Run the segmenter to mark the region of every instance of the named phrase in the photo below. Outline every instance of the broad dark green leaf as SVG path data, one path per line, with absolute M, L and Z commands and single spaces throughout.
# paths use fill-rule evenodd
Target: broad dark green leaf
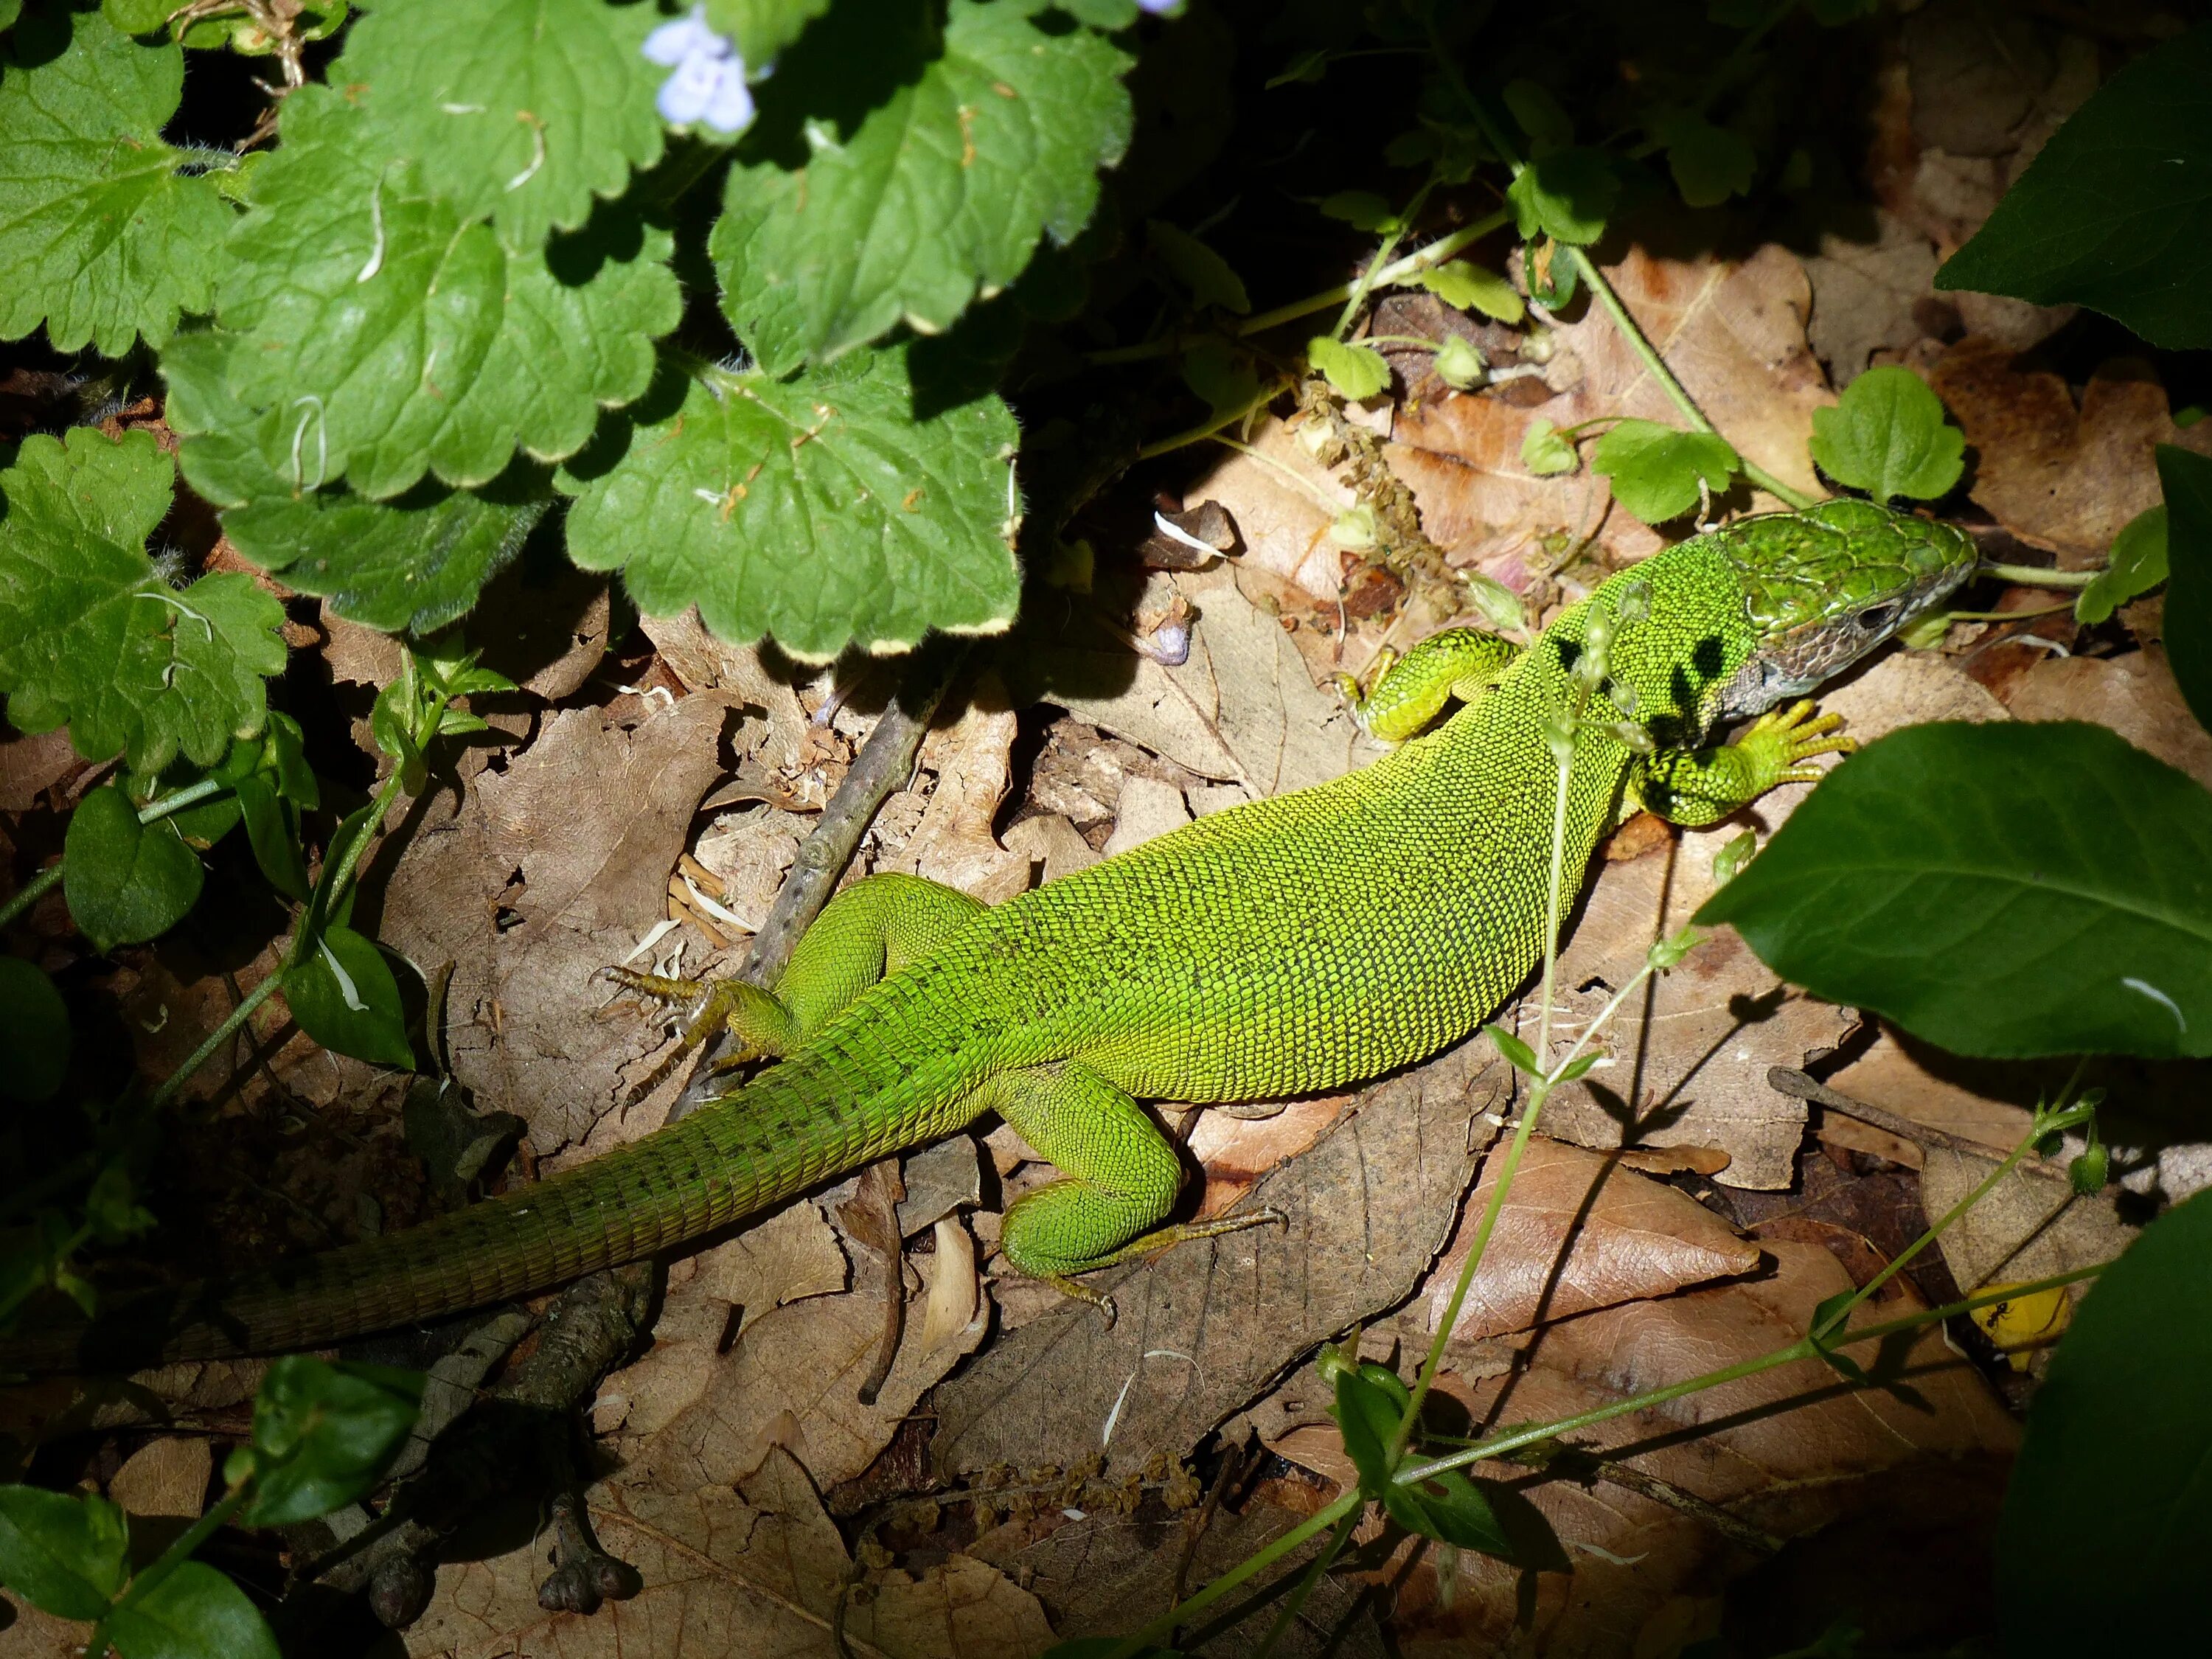
M 2166 508 L 2167 589 L 2164 608 L 2164 643 L 2179 685 L 2200 723 L 2212 729 L 2212 459 L 2172 446 L 2159 446 L 2155 454 Z
M 414 1060 L 396 978 L 375 942 L 341 925 L 327 927 L 312 954 L 287 974 L 283 994 L 295 1018 L 306 1032 L 325 1048 L 371 1063 L 412 1070 Z
M 198 1561 L 186 1561 L 142 1596 L 116 1609 L 109 1620 L 109 1631 L 121 1659 L 280 1659 L 280 1650 L 266 1622 L 238 1584 L 212 1566 Z
M 66 1006 L 49 976 L 33 963 L 13 956 L 0 956 L 0 1099 L 32 1103 L 50 1098 L 58 1091 L 66 1073 L 72 1038 Z
M 200 894 L 204 875 L 198 856 L 184 842 L 174 824 L 165 819 L 142 825 L 137 807 L 120 788 L 110 784 L 88 793 L 73 812 L 65 835 L 64 891 L 75 924 L 99 950 L 155 939 L 183 918 Z
M 67 1494 L 26 1486 L 0 1486 L 0 1583 L 43 1611 L 67 1620 L 92 1620 L 100 1617 L 125 1577 L 126 1522 L 120 1507 L 98 1496 Z
M 2199 1194 L 2152 1223 L 2087 1293 L 2034 1397 L 1999 1525 L 1997 1600 L 2008 1659 L 2082 1659 L 2082 1656 L 2180 1654 L 2203 1649 L 2205 1552 L 2212 1522 L 2212 1194 Z
M 1765 850 L 1698 912 L 1698 923 L 1731 923 L 1778 974 L 1832 1001 L 1870 1008 L 1953 1053 L 1995 1057 L 2118 1052 L 2157 1057 L 2212 1053 L 2212 793 L 2096 725 L 1929 724 L 1890 734 L 1844 763 L 1800 806 Z
M 2202 25 L 2148 52 L 2115 75 L 2052 136 L 1977 234 L 1937 271 L 1936 287 L 2008 295 L 2041 304 L 2077 303 L 2113 317 L 2156 345 L 2170 348 L 2212 347 L 2212 25 Z
M 279 1526 L 322 1515 L 369 1492 L 398 1450 L 418 1413 L 423 1378 L 417 1373 L 357 1364 L 331 1364 L 307 1356 L 288 1356 L 272 1364 L 257 1395 L 252 1432 L 255 1492 L 241 1515 L 248 1525 Z

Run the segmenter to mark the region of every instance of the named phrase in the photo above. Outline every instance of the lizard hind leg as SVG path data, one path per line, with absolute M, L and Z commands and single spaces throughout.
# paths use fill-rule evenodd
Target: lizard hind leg
M 667 978 L 613 967 L 605 970 L 607 978 L 641 994 L 690 1006 L 680 1026 L 678 1047 L 647 1082 L 650 1087 L 684 1054 L 726 1028 L 734 1040 L 735 1048 L 717 1062 L 717 1069 L 730 1069 L 759 1058 L 783 1058 L 872 986 L 945 941 L 987 907 L 950 886 L 916 877 L 887 872 L 863 878 L 836 896 L 803 935 L 771 991 L 732 977 L 710 981 Z
M 1395 743 L 1414 737 L 1431 723 L 1449 700 L 1474 702 L 1498 683 L 1521 648 L 1499 636 L 1471 628 L 1456 626 L 1429 635 L 1401 659 L 1385 651 L 1370 689 L 1363 694 L 1351 676 L 1337 676 L 1337 684 L 1363 729 L 1379 740 Z
M 1064 1294 L 1099 1308 L 1110 1325 L 1115 1315 L 1111 1297 L 1077 1282 L 1076 1276 L 1198 1238 L 1211 1237 L 1285 1218 L 1274 1210 L 1162 1227 L 1182 1186 L 1184 1170 L 1175 1150 L 1129 1095 L 1078 1060 L 999 1075 L 983 1086 L 984 1097 L 1036 1150 L 1061 1170 L 1061 1178 L 1023 1196 L 1006 1210 L 1002 1224 L 1000 1250 L 1015 1271 L 1048 1282 Z

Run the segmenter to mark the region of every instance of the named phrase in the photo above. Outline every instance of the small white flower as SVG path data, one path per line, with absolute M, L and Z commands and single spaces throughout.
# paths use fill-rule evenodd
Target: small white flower
M 727 135 L 740 132 L 751 124 L 755 116 L 755 103 L 746 82 L 742 63 L 733 57 L 725 62 L 720 80 L 699 118 L 716 131 Z
M 729 43 L 706 25 L 704 5 L 695 6 L 686 17 L 665 23 L 653 31 L 643 44 L 642 52 L 647 60 L 660 66 L 674 68 L 696 53 L 718 57 L 727 54 Z
M 750 125 L 756 113 L 744 63 L 729 40 L 707 26 L 704 6 L 696 6 L 686 17 L 661 25 L 648 36 L 641 49 L 647 60 L 673 70 L 656 95 L 656 108 L 666 122 L 679 125 L 701 123 L 725 136 L 740 132 Z

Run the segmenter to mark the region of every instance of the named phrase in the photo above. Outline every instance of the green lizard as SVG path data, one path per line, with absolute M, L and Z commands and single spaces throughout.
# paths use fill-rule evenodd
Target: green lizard
M 1715 822 L 1778 783 L 1817 776 L 1808 757 L 1851 745 L 1797 698 L 1936 604 L 1970 574 L 1974 550 L 1960 532 L 1855 501 L 1831 501 L 1802 514 L 1755 516 L 1687 540 L 1611 579 L 1522 650 L 1474 629 L 1447 629 L 1398 662 L 1355 707 L 1377 736 L 1407 741 L 1361 772 L 1209 817 L 994 908 L 919 878 L 882 874 L 856 883 L 823 911 L 772 994 L 731 981 L 704 994 L 686 1039 L 726 1021 L 750 1053 L 781 1061 L 674 1125 L 568 1173 L 409 1231 L 183 1291 L 119 1300 L 100 1322 L 0 1340 L 0 1367 L 49 1370 L 302 1347 L 505 1299 L 686 1243 L 860 1166 L 999 1113 L 1062 1174 L 1006 1211 L 1000 1246 L 1010 1266 L 1105 1304 L 1075 1278 L 1139 1253 L 1269 1218 L 1165 1226 L 1184 1177 L 1177 1155 L 1139 1102 L 1243 1102 L 1331 1089 L 1420 1060 L 1469 1033 L 1540 962 L 1558 767 L 1551 744 L 1594 628 L 1605 633 L 1607 674 L 1568 763 L 1565 866 L 1577 883 L 1599 839 L 1636 803 L 1686 825 Z M 1717 726 L 1757 715 L 1734 741 L 1705 747 Z M 632 977 L 643 989 L 692 996 L 704 987 Z M 1464 705 L 1431 734 L 1413 737 L 1454 696 Z

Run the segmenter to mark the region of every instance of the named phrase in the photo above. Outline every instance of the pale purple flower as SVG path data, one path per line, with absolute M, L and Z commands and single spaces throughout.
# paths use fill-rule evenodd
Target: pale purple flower
M 1183 0 L 1136 0 L 1139 9 L 1152 15 L 1159 15 L 1180 10 Z
M 726 136 L 738 133 L 750 125 L 756 112 L 742 58 L 735 52 L 732 41 L 707 26 L 704 6 L 695 6 L 687 16 L 664 24 L 653 30 L 642 46 L 643 55 L 651 62 L 672 69 L 656 97 L 656 108 L 665 120 L 677 125 L 699 122 Z

